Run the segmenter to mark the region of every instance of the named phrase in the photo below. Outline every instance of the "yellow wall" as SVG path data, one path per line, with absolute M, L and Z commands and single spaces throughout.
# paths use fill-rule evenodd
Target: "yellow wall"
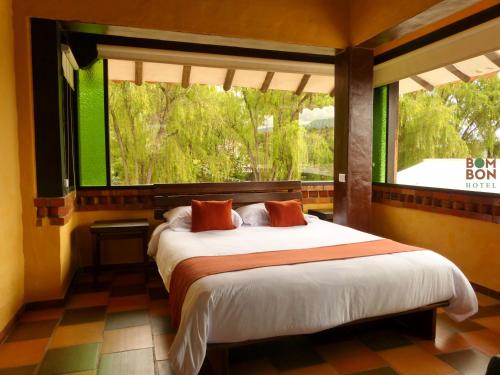
M 372 231 L 376 234 L 399 241 L 426 248 L 436 251 L 454 262 L 465 274 L 471 281 L 499 292 L 500 288 L 500 229 L 498 224 L 477 220 L 426 212 L 419 210 L 395 207 L 374 203 L 372 210 Z
M 1 129 L 0 144 L 0 214 L 1 218 L 0 231 L 0 331 L 3 329 L 23 303 L 24 289 L 24 263 L 22 237 L 21 202 L 19 162 L 18 157 L 17 122 L 14 70 L 14 59 L 12 17 L 12 4 L 10 0 L 0 0 L 0 91 L 1 95 L 0 106 Z

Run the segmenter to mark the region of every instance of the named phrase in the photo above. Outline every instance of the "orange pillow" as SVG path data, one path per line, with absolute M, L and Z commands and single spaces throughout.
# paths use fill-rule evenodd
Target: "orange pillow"
M 302 210 L 301 203 L 295 200 L 290 200 L 288 201 L 265 201 L 265 207 L 269 213 L 270 219 L 270 225 L 274 227 L 285 227 L 303 225 L 307 225 Z
M 232 219 L 232 200 L 220 201 L 204 201 L 192 200 L 191 206 L 192 208 L 192 226 L 191 231 L 196 232 L 214 230 L 226 230 L 235 229 Z

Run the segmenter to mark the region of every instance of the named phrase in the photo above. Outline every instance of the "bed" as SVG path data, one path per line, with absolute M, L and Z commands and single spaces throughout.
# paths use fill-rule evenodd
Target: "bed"
M 428 339 L 434 336 L 436 307 L 442 306 L 454 320 L 463 320 L 477 312 L 477 302 L 473 289 L 464 275 L 452 262 L 429 249 L 347 259 L 265 267 L 210 275 L 197 280 L 189 287 L 182 306 L 182 318 L 168 357 L 176 374 L 196 375 L 203 364 L 208 348 L 224 349 L 232 345 L 283 336 L 313 333 L 356 322 L 399 314 L 409 314 L 423 320 Z M 153 233 L 149 254 L 155 258 L 159 272 L 168 291 L 174 268 L 185 260 L 195 257 L 266 252 L 287 249 L 302 249 L 377 241 L 380 237 L 317 219 L 311 219 L 308 225 L 284 228 L 243 226 L 230 231 L 182 232 L 170 230 L 167 224 L 161 224 Z M 300 183 L 273 183 L 273 186 L 254 184 L 206 184 L 204 194 L 187 194 L 183 195 L 164 193 L 154 199 L 160 212 L 175 206 L 189 204 L 191 199 L 234 199 L 236 206 L 270 199 L 282 200 L 299 198 Z M 224 358 L 217 371 L 224 371 Z

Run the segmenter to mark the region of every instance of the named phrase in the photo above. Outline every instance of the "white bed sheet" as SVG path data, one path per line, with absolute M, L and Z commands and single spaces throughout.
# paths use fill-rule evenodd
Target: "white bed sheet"
M 196 375 L 204 360 L 207 343 L 226 342 L 238 342 L 269 337 L 316 332 L 359 319 L 398 312 L 446 300 L 451 302 L 445 311 L 454 319 L 463 320 L 477 312 L 477 300 L 471 285 L 463 274 L 451 261 L 429 250 L 340 260 L 268 267 L 213 275 L 197 280 L 189 289 L 183 305 L 181 323 L 168 355 L 176 374 Z M 284 228 L 242 226 L 232 231 L 176 232 L 168 229 L 168 224 L 163 224 L 154 232 L 148 253 L 155 257 L 159 271 L 168 289 L 172 271 L 179 262 L 190 257 L 247 253 L 265 251 L 307 248 L 375 240 L 380 238 L 354 229 L 318 220 L 303 226 Z

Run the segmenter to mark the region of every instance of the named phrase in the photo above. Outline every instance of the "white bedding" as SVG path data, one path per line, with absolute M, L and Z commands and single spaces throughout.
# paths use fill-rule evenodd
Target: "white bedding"
M 350 259 L 261 268 L 213 275 L 197 280 L 189 289 L 183 305 L 181 323 L 169 353 L 169 358 L 176 374 L 191 375 L 197 374 L 204 360 L 207 343 L 235 342 L 293 334 L 311 333 L 334 327 L 358 319 L 398 312 L 446 300 L 451 302 L 445 311 L 454 319 L 463 320 L 477 312 L 477 300 L 471 285 L 463 274 L 452 262 L 432 251 L 425 250 Z M 378 237 L 346 227 L 319 220 L 304 226 L 284 228 L 243 226 L 231 231 L 177 232 L 168 229 L 168 224 L 163 224 L 154 232 L 148 253 L 155 257 L 159 271 L 168 290 L 172 270 L 180 261 L 195 256 L 223 255 L 278 250 L 307 248 L 374 240 Z

